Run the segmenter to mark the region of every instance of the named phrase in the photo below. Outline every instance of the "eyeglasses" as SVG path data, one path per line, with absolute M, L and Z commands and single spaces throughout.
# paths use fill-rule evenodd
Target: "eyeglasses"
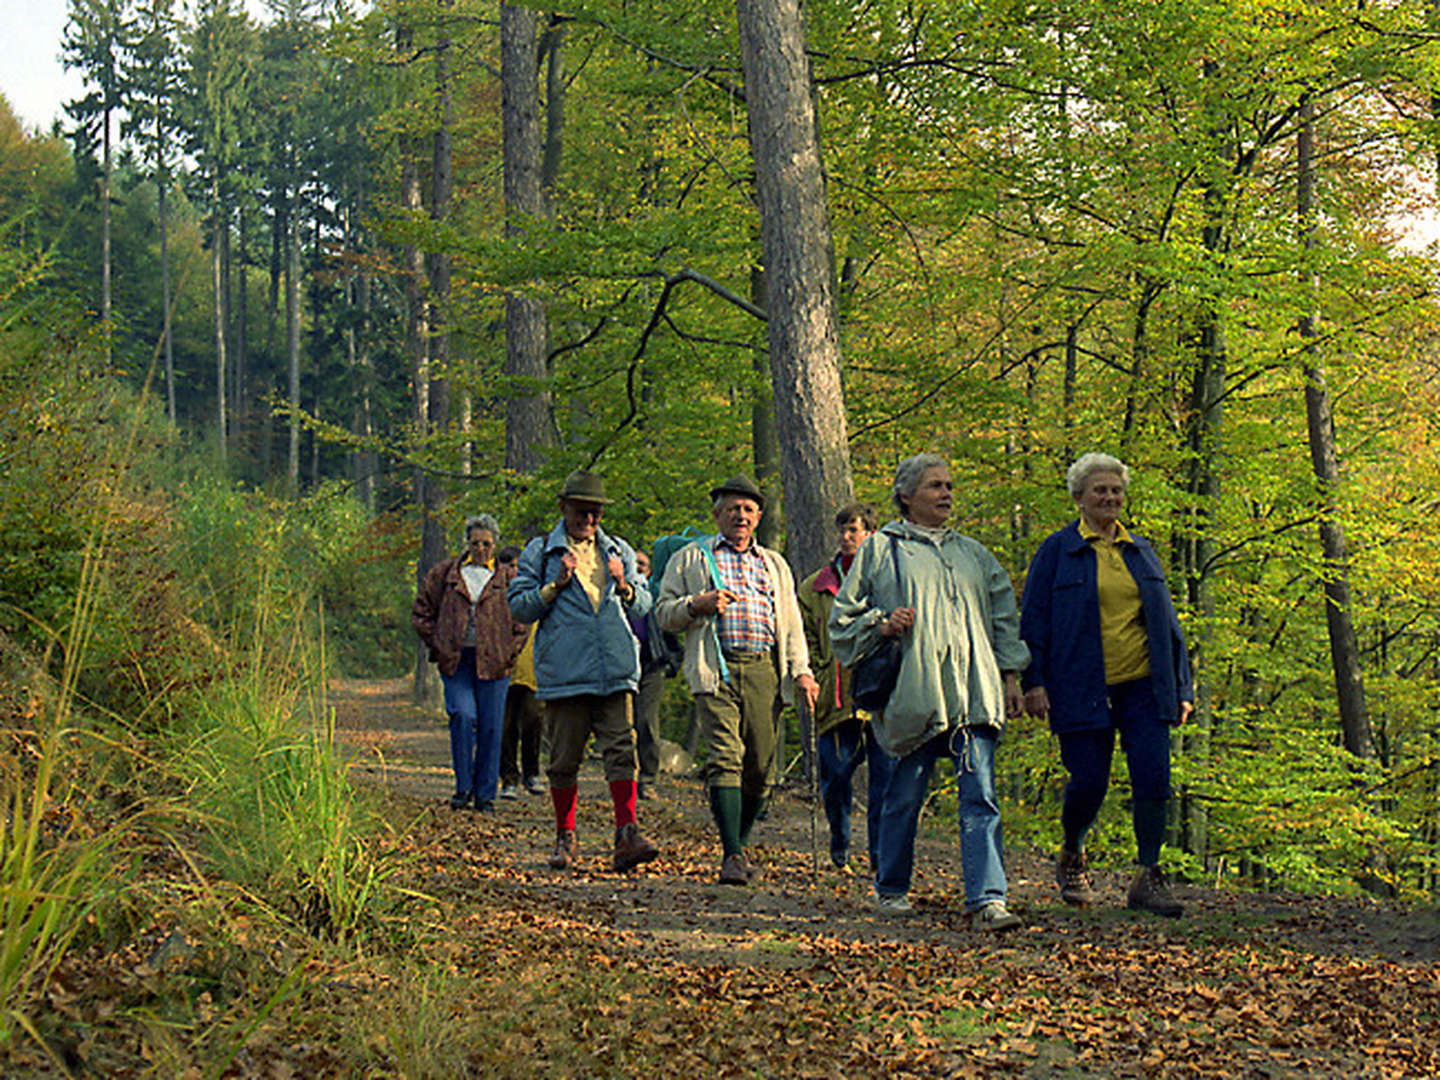
M 571 512 L 576 516 L 582 518 L 592 518 L 599 520 L 603 514 L 603 507 L 597 506 L 584 506 L 576 505 L 571 507 Z

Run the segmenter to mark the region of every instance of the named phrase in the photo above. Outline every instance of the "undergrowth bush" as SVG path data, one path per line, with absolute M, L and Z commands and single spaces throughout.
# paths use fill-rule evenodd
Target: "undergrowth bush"
M 312 636 L 320 632 L 315 602 L 319 600 L 336 671 L 359 676 L 398 674 L 404 670 L 413 649 L 407 614 L 413 589 L 408 566 L 412 545 L 400 522 L 375 518 L 337 486 L 326 486 L 298 500 L 281 500 L 257 490 L 244 490 L 215 477 L 201 473 L 182 484 L 175 503 L 176 571 L 197 619 L 234 641 L 256 632 L 273 639 L 274 634 L 302 633 Z M 291 623 L 287 615 L 304 612 L 304 620 Z

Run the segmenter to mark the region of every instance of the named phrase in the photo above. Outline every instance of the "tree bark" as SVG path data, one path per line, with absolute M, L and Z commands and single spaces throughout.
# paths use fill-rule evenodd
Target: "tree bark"
M 111 210 L 112 156 L 111 109 L 108 103 L 110 92 L 108 88 L 101 88 L 107 102 L 102 112 L 103 142 L 103 157 L 101 203 L 102 209 L 102 269 L 101 318 L 105 336 L 105 355 L 109 358 L 113 333 L 112 320 L 112 215 Z
M 288 404 L 291 411 L 288 433 L 288 485 L 291 496 L 298 494 L 300 486 L 300 467 L 299 463 L 300 429 L 298 414 L 300 403 L 300 324 L 299 301 L 299 219 L 298 194 L 292 188 L 290 209 L 288 214 L 287 265 L 285 293 L 288 369 Z
M 167 189 L 168 179 L 163 165 L 158 171 L 157 190 L 162 278 L 163 327 L 166 389 L 167 416 L 172 426 L 177 422 L 175 376 L 172 324 L 172 305 L 168 237 Z M 157 146 L 163 137 L 163 133 L 157 120 Z
M 854 497 L 842 391 L 831 230 L 799 0 L 736 0 L 747 106 L 749 136 L 756 173 L 766 285 L 771 378 L 779 437 L 788 535 L 787 556 L 798 576 L 822 564 L 832 551 L 829 524 L 836 509 Z
M 524 234 L 523 218 L 543 215 L 541 139 L 538 92 L 538 14 L 530 9 L 503 5 L 500 12 L 502 63 L 503 183 L 507 216 L 506 235 L 517 239 Z M 538 299 L 511 292 L 505 298 L 506 349 L 504 373 L 510 379 L 534 380 L 537 386 L 548 376 L 547 353 L 548 330 L 544 308 Z M 551 397 L 546 390 L 527 392 L 516 389 L 507 396 L 505 461 L 507 469 L 523 474 L 535 472 L 545 461 L 545 448 L 551 444 Z M 558 62 L 555 52 L 551 52 L 552 71 Z M 550 125 L 558 132 L 558 122 Z
M 429 333 L 424 256 L 417 244 L 407 243 L 401 250 L 407 312 L 405 350 L 409 364 L 412 395 L 412 425 L 415 451 L 423 454 L 430 417 L 430 368 L 428 342 Z M 418 139 L 406 133 L 401 140 L 401 201 L 409 216 L 416 217 L 424 210 Z M 417 641 L 414 657 L 412 699 L 417 703 L 431 702 L 438 698 L 441 687 L 434 666 L 429 663 L 427 649 Z M 412 472 L 412 500 L 424 518 L 429 499 L 427 475 L 423 466 L 417 465 Z M 396 28 L 396 49 L 401 56 L 411 55 L 414 47 L 413 26 L 406 11 L 402 10 Z M 431 564 L 427 564 L 422 522 L 422 539 L 416 565 L 416 586 L 418 590 Z
M 212 284 L 214 292 L 214 325 L 216 348 L 218 449 L 221 463 L 225 463 L 227 455 L 227 417 L 226 380 L 227 370 L 224 298 L 222 275 L 221 233 L 228 227 L 225 217 L 225 210 L 221 199 L 218 173 L 212 180 L 213 215 L 212 244 Z
M 1374 758 L 1375 749 L 1352 614 L 1346 539 L 1335 502 L 1339 471 L 1334 427 L 1325 371 L 1317 356 L 1318 318 L 1313 299 L 1319 287 L 1314 271 L 1307 272 L 1312 306 L 1299 317 L 1298 334 L 1306 343 L 1303 367 L 1309 450 L 1322 504 L 1319 532 L 1324 566 L 1323 588 L 1327 626 L 1342 734 L 1347 751 L 1360 759 Z M 1297 209 L 1302 246 L 1307 253 L 1315 250 L 1316 182 L 1314 159 L 1314 105 L 1308 99 L 1301 107 L 1297 149 Z

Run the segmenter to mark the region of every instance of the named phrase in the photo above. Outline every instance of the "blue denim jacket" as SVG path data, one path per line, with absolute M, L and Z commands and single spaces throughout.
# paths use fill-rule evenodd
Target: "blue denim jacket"
M 536 622 L 534 653 L 538 699 L 550 700 L 586 694 L 606 695 L 636 688 L 640 674 L 639 647 L 627 616 L 643 617 L 653 605 L 647 579 L 636 570 L 634 553 L 626 541 L 597 530 L 596 541 L 602 558 L 619 557 L 624 565 L 626 581 L 635 591 L 627 606 L 617 593 L 614 580 L 607 580 L 598 613 L 578 580 L 573 578 L 547 606 L 539 594 L 542 587 L 557 576 L 561 558 L 568 546 L 563 520 L 548 536 L 531 538 L 518 560 L 516 574 L 506 594 L 514 619 L 524 622 Z
M 1030 649 L 1031 663 L 1022 678 L 1022 687 L 1045 686 L 1050 701 L 1050 729 L 1057 734 L 1107 727 L 1109 721 L 1097 586 L 1097 558 L 1089 542 L 1080 535 L 1077 521 L 1047 537 L 1030 563 L 1021 608 L 1020 634 Z M 1181 701 L 1193 701 L 1192 675 L 1183 637 L 1159 559 L 1149 542 L 1135 535 L 1133 543 L 1121 543 L 1122 559 L 1138 586 L 1147 635 L 1151 683 L 1162 721 L 1174 724 Z

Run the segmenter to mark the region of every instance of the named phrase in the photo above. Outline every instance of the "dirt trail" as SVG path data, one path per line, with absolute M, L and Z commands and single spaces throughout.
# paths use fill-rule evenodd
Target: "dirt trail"
M 1406 912 L 1371 903 L 1181 888 L 1186 917 L 1168 921 L 1124 910 L 1124 873 L 1101 874 L 1102 903 L 1082 912 L 1060 904 L 1047 857 L 1008 852 L 1011 907 L 1025 919 L 1024 929 L 998 939 L 967 926 L 954 824 L 928 829 L 919 846 L 912 918 L 877 918 L 865 877 L 829 869 L 823 821 L 815 830 L 822 868 L 812 868 L 810 805 L 799 791 L 781 791 L 755 835 L 762 880 L 746 889 L 718 885 L 718 848 L 700 783 L 672 777 L 640 809 L 642 828 L 663 848 L 660 859 L 628 875 L 608 871 L 611 823 L 608 795 L 594 762 L 581 777 L 579 869 L 558 875 L 545 865 L 554 835 L 550 804 L 544 795 L 499 802 L 493 814 L 449 810 L 448 732 L 441 717 L 408 704 L 406 683 L 342 682 L 331 686 L 339 734 L 352 757 L 352 776 L 384 790 L 383 805 L 407 860 L 404 884 L 438 904 L 427 917 L 446 930 L 426 951 L 464 979 L 456 1009 L 499 1017 L 467 1051 L 489 1063 L 477 1075 L 536 1076 L 1097 1077 L 1432 1077 L 1440 1074 L 1440 929 L 1435 912 Z M 863 814 L 857 813 L 855 843 L 863 844 Z
M 608 795 L 596 762 L 588 762 L 582 775 L 579 826 L 581 856 L 579 872 L 557 876 L 544 865 L 553 840 L 553 819 L 546 795 L 498 801 L 494 815 L 455 814 L 444 804 L 452 788 L 447 727 L 436 710 L 411 704 L 408 679 L 384 681 L 337 680 L 330 685 L 338 736 L 351 751 L 353 777 L 386 790 L 399 807 L 485 838 L 487 857 L 499 860 L 515 888 L 611 907 L 618 925 L 648 928 L 658 940 L 703 954 L 737 951 L 737 940 L 781 929 L 869 940 L 955 937 L 957 945 L 975 940 L 963 915 L 957 839 L 953 825 L 928 829 L 919 844 L 914 895 L 919 914 L 907 921 L 879 921 L 870 908 L 870 888 L 863 873 L 839 874 L 829 867 L 823 814 L 815 824 L 813 861 L 811 805 L 803 790 L 783 788 L 755 833 L 756 857 L 764 876 L 754 889 L 720 888 L 715 882 L 720 855 L 700 783 L 692 779 L 667 777 L 653 798 L 640 803 L 641 826 L 662 848 L 662 857 L 635 875 L 609 873 L 610 824 Z M 1025 935 L 1091 936 L 1112 924 L 1148 928 L 1159 940 L 1198 935 L 1208 940 L 1257 940 L 1311 953 L 1426 964 L 1440 960 L 1440 920 L 1435 912 L 1398 912 L 1381 904 L 1286 895 L 1245 894 L 1186 886 L 1176 889 L 1190 912 L 1182 921 L 1168 923 L 1123 911 L 1126 871 L 1099 875 L 1102 904 L 1081 913 L 1060 904 L 1047 858 L 1012 850 L 1006 853 L 1011 907 L 1026 917 Z M 854 845 L 863 853 L 864 811 L 856 807 Z M 725 941 L 703 941 L 707 934 L 720 935 Z

